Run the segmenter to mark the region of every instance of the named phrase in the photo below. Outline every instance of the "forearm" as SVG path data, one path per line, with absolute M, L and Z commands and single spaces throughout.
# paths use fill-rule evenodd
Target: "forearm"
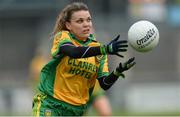
M 83 58 L 95 56 L 105 54 L 105 52 L 103 52 L 105 48 L 104 48 L 100 46 L 91 47 L 87 46 L 83 46 L 77 47 L 71 44 L 71 43 L 67 43 L 65 44 L 60 47 L 60 53 L 64 54 L 73 58 Z
M 116 82 L 119 77 L 120 76 L 115 75 L 113 71 L 112 73 L 107 76 L 100 78 L 98 80 L 101 87 L 102 88 L 105 90 L 107 90 Z M 123 75 L 122 73 L 122 77 L 125 77 Z
M 117 80 L 119 76 L 120 77 L 125 78 L 124 71 L 126 71 L 135 65 L 137 63 L 133 60 L 135 60 L 134 56 L 133 58 L 131 58 L 124 63 L 119 63 L 119 65 L 110 75 L 100 78 L 98 78 L 98 80 L 102 88 L 105 90 L 109 89 Z

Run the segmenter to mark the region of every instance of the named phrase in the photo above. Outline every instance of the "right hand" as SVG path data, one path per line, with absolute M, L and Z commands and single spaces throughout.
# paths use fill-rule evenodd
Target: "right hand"
M 127 40 L 119 40 L 118 42 L 118 40 L 120 36 L 119 34 L 115 39 L 114 39 L 108 44 L 107 44 L 106 48 L 106 52 L 109 54 L 116 55 L 120 57 L 125 57 L 121 55 L 117 52 L 123 52 L 127 51 L 128 43 L 127 45 Z

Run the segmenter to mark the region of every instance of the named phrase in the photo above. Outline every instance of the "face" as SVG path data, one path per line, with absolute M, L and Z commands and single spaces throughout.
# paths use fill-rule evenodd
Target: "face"
M 77 11 L 73 13 L 69 22 L 66 22 L 66 25 L 67 29 L 79 39 L 83 41 L 85 41 L 91 32 L 92 27 L 92 23 L 91 18 L 89 11 L 81 10 L 82 11 Z

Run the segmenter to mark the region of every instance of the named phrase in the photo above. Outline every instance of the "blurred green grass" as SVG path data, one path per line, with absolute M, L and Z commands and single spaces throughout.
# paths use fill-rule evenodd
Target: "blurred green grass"
M 178 111 L 174 112 L 113 112 L 114 117 L 115 116 L 120 116 L 118 115 L 123 116 L 180 116 L 180 112 L 176 112 Z
M 135 112 L 121 111 L 123 110 L 119 111 L 119 109 L 117 110 L 113 110 L 113 116 L 179 116 L 180 117 L 180 111 L 169 111 L 155 112 Z M 88 116 L 98 116 L 98 114 L 92 107 L 88 112 Z
M 154 112 L 132 112 L 124 111 L 120 109 L 116 110 L 113 110 L 113 112 L 112 116 L 170 116 L 170 117 L 172 116 L 176 116 L 180 117 L 180 111 L 170 111 Z M 32 114 L 30 113 L 15 113 L 3 112 L 5 113 L 0 113 L 0 116 L 32 116 Z M 90 108 L 86 114 L 85 116 L 98 116 L 98 113 L 94 110 L 96 109 Z M 120 110 L 122 111 L 119 111 Z

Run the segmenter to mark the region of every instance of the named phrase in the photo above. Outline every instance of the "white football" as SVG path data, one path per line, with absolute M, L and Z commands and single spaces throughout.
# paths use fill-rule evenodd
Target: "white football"
M 129 29 L 128 34 L 128 41 L 129 43 L 132 47 L 133 48 L 137 51 L 140 52 L 147 52 L 151 50 L 155 47 L 156 47 L 159 41 L 159 32 L 157 28 L 154 24 L 150 22 L 145 20 L 140 20 L 142 21 L 138 21 L 133 24 Z

